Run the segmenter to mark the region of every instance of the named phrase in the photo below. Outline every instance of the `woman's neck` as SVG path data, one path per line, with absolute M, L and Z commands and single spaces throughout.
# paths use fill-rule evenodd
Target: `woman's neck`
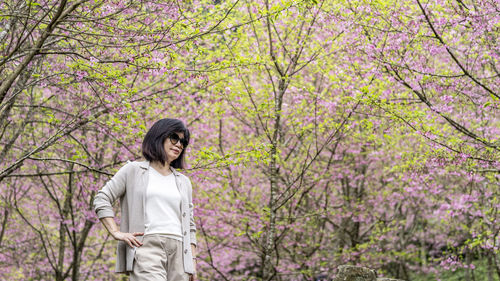
M 152 162 L 151 165 L 153 168 L 163 175 L 168 175 L 173 172 L 171 171 L 169 163 L 165 163 L 165 165 L 163 165 L 159 162 Z

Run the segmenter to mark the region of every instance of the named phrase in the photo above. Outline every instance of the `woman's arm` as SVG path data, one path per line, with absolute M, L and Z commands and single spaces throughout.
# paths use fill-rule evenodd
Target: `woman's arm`
M 194 274 L 190 275 L 190 281 L 195 281 L 197 280 L 196 275 L 197 257 L 197 253 L 196 249 L 197 245 L 196 240 L 196 226 L 194 218 L 194 206 L 192 202 L 192 186 L 191 182 L 188 177 L 187 179 L 188 185 L 188 199 L 190 219 L 190 235 L 191 249 L 193 260 L 194 270 Z
M 115 216 L 112 205 L 116 200 L 125 194 L 126 190 L 127 175 L 130 171 L 132 167 L 132 163 L 127 163 L 111 178 L 101 190 L 99 190 L 93 201 L 95 211 L 101 222 L 110 234 L 116 240 L 120 240 L 126 242 L 131 247 L 143 245 L 137 240 L 136 236 L 143 235 L 143 233 L 126 233 L 120 232 L 118 227 L 114 219 Z
M 131 163 L 127 163 L 107 182 L 103 188 L 98 191 L 93 201 L 94 209 L 97 215 L 100 219 L 107 217 L 113 217 L 115 216 L 112 205 L 119 198 L 124 195 L 126 191 L 127 175 L 133 168 Z
M 188 177 L 187 179 L 188 187 L 188 200 L 189 212 L 190 218 L 189 216 L 190 228 L 190 238 L 191 244 L 193 244 L 196 248 L 197 243 L 196 238 L 196 231 L 197 231 L 195 222 L 194 217 L 194 206 L 192 202 L 192 186 L 191 182 Z
M 196 281 L 197 279 L 196 275 L 197 269 L 196 271 L 197 263 L 198 259 L 197 258 L 196 245 L 195 244 L 191 244 L 191 248 L 193 259 L 194 273 L 190 275 L 190 281 Z

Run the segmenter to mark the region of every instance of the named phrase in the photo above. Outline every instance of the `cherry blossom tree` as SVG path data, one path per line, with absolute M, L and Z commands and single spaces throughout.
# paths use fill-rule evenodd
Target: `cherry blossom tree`
M 338 265 L 348 263 L 376 268 L 382 275 L 411 280 L 416 273 L 439 276 L 442 271 L 465 270 L 465 280 L 477 280 L 474 264 L 478 258 L 488 262 L 488 279 L 500 278 L 499 235 L 499 142 L 498 5 L 495 1 L 246 1 L 147 2 L 83 1 L 1 2 L 0 7 L 0 143 L 0 277 L 7 279 L 106 280 L 119 278 L 112 273 L 114 246 L 103 228 L 95 226 L 97 220 L 90 206 L 95 192 L 122 163 L 140 158 L 140 143 L 147 128 L 159 117 L 180 117 L 194 133 L 188 150 L 189 166 L 184 172 L 192 178 L 199 239 L 199 280 L 311 280 L 321 275 L 333 276 Z

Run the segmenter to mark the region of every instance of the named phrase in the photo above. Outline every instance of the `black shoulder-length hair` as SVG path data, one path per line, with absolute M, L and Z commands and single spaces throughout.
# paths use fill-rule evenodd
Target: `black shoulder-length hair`
M 164 148 L 164 143 L 172 133 L 184 133 L 184 137 L 189 144 L 190 132 L 183 123 L 183 122 L 177 119 L 166 118 L 156 121 L 145 135 L 142 145 L 142 153 L 145 159 L 151 162 L 157 161 L 164 165 L 165 165 L 167 158 Z M 174 168 L 178 168 L 183 169 L 185 166 L 184 153 L 187 146 L 186 144 L 178 158 L 169 164 Z

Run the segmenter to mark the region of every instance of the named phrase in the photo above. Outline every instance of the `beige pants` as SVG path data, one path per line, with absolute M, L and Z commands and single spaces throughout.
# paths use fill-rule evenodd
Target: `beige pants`
M 143 245 L 137 248 L 136 249 L 133 270 L 130 276 L 130 281 L 189 281 L 189 274 L 185 273 L 183 264 L 182 247 L 182 242 L 165 236 L 160 234 L 150 234 L 143 237 Z

